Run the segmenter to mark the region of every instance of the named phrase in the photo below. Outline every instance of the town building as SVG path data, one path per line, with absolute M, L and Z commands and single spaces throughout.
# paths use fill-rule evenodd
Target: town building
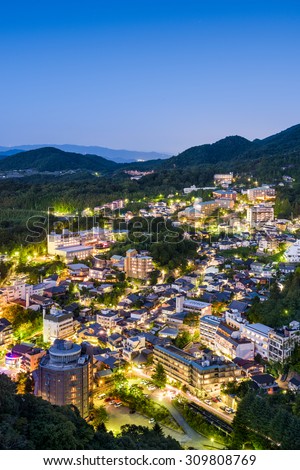
M 221 322 L 216 332 L 215 341 L 215 347 L 218 352 L 232 359 L 237 357 L 242 359 L 253 360 L 254 358 L 254 344 L 249 340 L 241 337 L 240 331 L 225 323 L 226 322 Z
M 70 276 L 72 280 L 80 280 L 87 279 L 89 276 L 89 266 L 86 265 L 82 263 L 72 263 L 67 266 L 69 275 Z
M 203 390 L 208 391 L 215 391 L 219 390 L 221 385 L 237 378 L 240 376 L 240 372 L 236 365 L 230 361 L 227 361 L 223 358 L 216 356 L 210 356 L 197 359 L 192 355 L 172 345 L 156 345 L 154 348 L 154 355 L 153 360 L 155 364 L 159 363 L 163 366 L 167 376 L 175 381 L 180 383 L 188 388 L 192 393 L 197 394 Z
M 252 188 L 247 190 L 247 196 L 250 201 L 258 202 L 262 201 L 266 201 L 275 199 L 275 189 L 266 185 L 264 186 Z
M 221 321 L 221 319 L 222 318 L 211 315 L 205 315 L 200 318 L 200 340 L 205 344 L 211 347 L 214 347 L 215 343 L 215 338 L 217 330 Z
M 114 329 L 116 326 L 120 318 L 118 312 L 109 310 L 102 310 L 98 312 L 97 313 L 96 318 L 97 323 L 103 327 L 101 328 L 108 329 Z
M 300 261 L 300 239 L 297 240 L 297 241 L 289 246 L 285 252 L 285 259 L 290 263 L 299 263 Z
M 260 355 L 263 359 L 268 360 L 268 354 L 269 334 L 272 328 L 263 324 L 258 323 L 248 324 L 243 325 L 241 332 L 242 337 L 247 339 L 251 341 L 254 345 L 254 353 Z
M 73 314 L 62 310 L 52 306 L 49 313 L 46 312 L 46 309 L 44 309 L 43 316 L 43 339 L 45 343 L 52 342 L 56 339 L 62 339 L 71 337 L 74 333 L 74 327 Z
M 130 337 L 125 339 L 123 343 L 124 345 L 122 353 L 124 359 L 129 362 L 131 361 L 140 353 L 146 348 L 145 339 L 145 337 L 141 336 L 133 336 L 135 337 Z
M 283 326 L 285 327 L 274 329 L 269 332 L 268 355 L 270 361 L 279 362 L 283 363 L 290 358 L 296 346 L 300 341 L 300 323 L 295 321 L 290 323 L 289 327 Z
M 251 379 L 257 389 L 267 393 L 273 393 L 279 390 L 279 387 L 273 376 L 267 373 L 263 374 L 251 375 Z
M 184 188 L 183 190 L 184 194 L 190 194 L 192 192 L 197 191 L 202 188 L 197 187 L 194 185 L 192 185 L 192 186 Z
M 215 185 L 228 185 L 232 184 L 233 180 L 233 172 L 226 174 L 215 174 L 214 177 L 214 181 Z
M 125 272 L 127 277 L 139 279 L 143 279 L 143 280 L 147 279 L 154 268 L 153 265 L 152 257 L 144 255 L 138 254 L 137 250 L 133 249 L 127 250 L 124 265 Z
M 37 381 L 35 393 L 39 396 L 53 404 L 58 406 L 73 405 L 79 410 L 80 415 L 84 418 L 88 417 L 91 403 L 91 397 L 93 384 L 92 369 L 92 359 L 90 355 L 86 354 L 81 346 L 68 341 L 60 340 L 56 340 L 49 350 L 48 354 L 42 358 L 38 370 L 37 377 Z
M 263 204 L 258 204 L 260 205 L 256 205 L 248 207 L 247 212 L 247 222 L 249 223 L 250 227 L 256 227 L 258 226 L 274 220 L 274 209 L 271 205 Z
M 113 211 L 124 208 L 125 203 L 123 199 L 119 199 L 108 203 L 101 207 L 103 208 L 107 208 Z
M 12 324 L 5 318 L 0 318 L 0 346 L 6 346 L 10 344 L 12 340 L 13 335 Z
M 211 315 L 211 309 L 212 307 L 210 303 L 195 300 L 186 298 L 183 296 L 177 296 L 176 299 L 176 313 L 186 312 L 199 313 L 201 317 L 202 316 L 207 315 Z
M 35 347 L 31 344 L 21 343 L 22 344 L 17 344 L 12 347 L 11 351 L 8 352 L 5 357 L 5 364 L 8 369 L 14 369 L 20 372 L 31 372 L 35 371 L 38 367 L 41 359 L 46 353 L 45 349 Z
M 63 258 L 68 263 L 72 263 L 75 257 L 76 259 L 81 260 L 93 255 L 95 251 L 95 247 L 100 240 L 101 236 L 103 236 L 103 231 L 95 226 L 93 229 L 80 232 L 72 232 L 66 229 L 60 234 L 53 231 L 47 237 L 47 250 L 49 255 L 57 255 Z
M 228 199 L 233 200 L 235 201 L 237 197 L 237 192 L 232 190 L 214 190 L 212 193 L 213 198 L 218 199 Z

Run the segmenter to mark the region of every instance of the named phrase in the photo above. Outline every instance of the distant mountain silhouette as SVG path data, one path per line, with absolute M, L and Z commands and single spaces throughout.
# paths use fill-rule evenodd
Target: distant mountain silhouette
M 87 146 L 68 144 L 35 144 L 33 145 L 22 145 L 15 147 L 0 147 L 0 158 L 6 155 L 11 155 L 23 151 L 34 150 L 40 148 L 48 147 L 57 148 L 66 152 L 97 155 L 116 162 L 121 163 L 135 162 L 139 160 L 163 159 L 168 158 L 172 155 L 170 154 L 155 152 L 133 151 L 120 149 L 120 150 L 97 146 Z
M 9 156 L 0 160 L 0 170 L 19 170 L 32 169 L 40 171 L 48 171 L 52 172 L 56 171 L 77 170 L 89 170 L 103 172 L 108 172 L 118 168 L 119 164 L 96 155 L 84 155 L 76 153 L 67 152 L 51 147 L 45 147 L 38 149 L 19 153 Z
M 41 171 L 69 170 L 74 169 L 98 171 L 108 173 L 127 168 L 133 168 L 143 170 L 154 169 L 158 172 L 162 170 L 196 167 L 200 165 L 225 163 L 229 162 L 240 165 L 251 160 L 263 159 L 273 157 L 278 164 L 286 157 L 300 158 L 300 123 L 279 133 L 261 140 L 257 139 L 251 141 L 239 136 L 230 136 L 213 143 L 192 147 L 175 156 L 164 159 L 156 159 L 143 162 L 127 163 L 122 165 L 97 155 L 68 152 L 52 147 L 44 147 L 8 156 L 0 153 L 0 170 L 15 170 L 32 168 Z M 16 152 L 11 149 L 7 152 Z M 95 147 L 83 147 L 86 149 Z
M 162 167 L 167 168 L 194 166 L 206 163 L 210 164 L 235 160 L 245 160 L 271 156 L 287 156 L 298 152 L 300 157 L 300 124 L 264 139 L 251 141 L 239 136 L 233 136 L 227 137 L 212 144 L 208 144 L 192 147 L 177 155 L 161 162 Z

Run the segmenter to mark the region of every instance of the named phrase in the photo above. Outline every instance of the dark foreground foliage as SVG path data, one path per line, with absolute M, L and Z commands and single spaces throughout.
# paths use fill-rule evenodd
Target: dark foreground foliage
M 165 437 L 159 425 L 155 424 L 152 430 L 142 426 L 128 425 L 123 426 L 119 435 L 115 437 L 111 432 L 107 432 L 104 425 L 100 426 L 97 431 L 82 418 L 76 409 L 70 406 L 62 407 L 54 406 L 47 402 L 30 394 L 16 395 L 15 386 L 5 375 L 0 375 L 0 450 L 7 450 L 12 449 L 83 450 L 92 449 L 96 450 L 109 449 L 121 449 L 128 450 L 145 449 L 160 450 L 181 449 L 179 443 L 171 437 Z

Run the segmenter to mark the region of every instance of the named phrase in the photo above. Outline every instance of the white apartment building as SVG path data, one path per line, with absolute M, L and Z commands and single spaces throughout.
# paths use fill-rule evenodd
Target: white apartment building
M 143 350 L 146 348 L 145 339 L 144 337 L 138 336 L 134 336 L 136 337 L 131 337 L 124 340 L 123 357 L 126 361 L 130 361 L 129 362 Z
M 106 310 L 100 310 L 102 311 L 98 312 L 96 316 L 97 320 L 96 320 L 99 325 L 100 325 L 105 329 L 112 329 L 116 326 L 117 322 L 119 319 L 119 313 L 114 311 Z
M 246 324 L 242 326 L 241 332 L 241 336 L 251 341 L 254 345 L 254 350 L 255 354 L 259 354 L 262 358 L 267 360 L 268 358 L 269 333 L 272 331 L 272 328 L 263 324 L 257 323 L 251 324 Z
M 260 205 L 255 205 L 247 208 L 247 222 L 249 223 L 250 227 L 254 227 L 270 222 L 274 220 L 274 208 L 269 204 L 258 204 Z
M 220 324 L 222 318 L 211 315 L 206 315 L 200 318 L 200 341 L 213 348 L 215 344 L 215 340 L 216 332 Z
M 290 246 L 289 246 L 285 252 L 285 257 L 288 262 L 292 262 L 296 263 L 300 262 L 300 239 L 298 240 Z
M 190 194 L 190 193 L 198 190 L 202 188 L 199 188 L 194 185 L 191 186 L 183 189 L 184 194 Z
M 247 190 L 247 196 L 250 201 L 265 201 L 274 199 L 276 194 L 275 189 L 270 187 L 266 185 L 266 186 L 252 188 Z
M 74 333 L 74 322 L 72 313 L 66 312 L 55 307 L 51 307 L 49 314 L 44 311 L 43 320 L 43 338 L 44 342 L 48 343 L 49 342 L 53 343 L 55 339 L 63 339 L 71 337 Z
M 300 343 L 300 323 L 295 321 L 290 323 L 289 327 L 285 326 L 280 329 L 275 329 L 270 331 L 268 335 L 269 339 L 268 346 L 268 356 L 270 361 L 279 362 L 284 362 L 291 357 L 291 355 L 296 345 Z
M 232 184 L 233 180 L 233 172 L 226 174 L 215 174 L 214 177 L 214 181 L 215 185 L 228 185 Z
M 196 313 L 199 313 L 201 317 L 205 315 L 211 315 L 211 309 L 212 307 L 210 303 L 203 302 L 185 298 L 184 296 L 177 296 L 176 299 L 176 313 L 180 313 L 184 311 Z

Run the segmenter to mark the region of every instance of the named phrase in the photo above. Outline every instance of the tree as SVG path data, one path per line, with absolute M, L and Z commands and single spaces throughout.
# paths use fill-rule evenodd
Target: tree
M 166 384 L 167 377 L 166 376 L 165 370 L 162 364 L 161 363 L 157 363 L 154 374 L 152 375 L 152 379 L 155 385 L 160 388 L 164 388 Z
M 103 405 L 96 408 L 92 408 L 90 414 L 90 419 L 94 428 L 97 430 L 104 424 L 108 421 L 108 414 L 105 407 Z
M 20 372 L 17 377 L 17 393 L 20 394 L 32 393 L 34 388 L 34 383 L 31 374 L 28 372 Z
M 181 349 L 185 347 L 192 339 L 192 338 L 189 332 L 188 331 L 184 331 L 178 335 L 174 341 L 175 346 Z
M 27 450 L 41 449 L 66 450 L 80 450 L 129 449 L 149 449 L 156 450 L 181 449 L 179 443 L 170 437 L 166 437 L 157 429 L 153 430 L 146 427 L 131 425 L 127 425 L 121 428 L 121 433 L 115 438 L 112 432 L 107 432 L 105 427 L 106 411 L 101 408 L 93 411 L 97 431 L 81 417 L 78 410 L 73 406 L 54 406 L 38 397 L 30 394 L 18 395 L 15 391 L 16 387 L 6 375 L 0 373 L 0 450 L 22 449 Z

